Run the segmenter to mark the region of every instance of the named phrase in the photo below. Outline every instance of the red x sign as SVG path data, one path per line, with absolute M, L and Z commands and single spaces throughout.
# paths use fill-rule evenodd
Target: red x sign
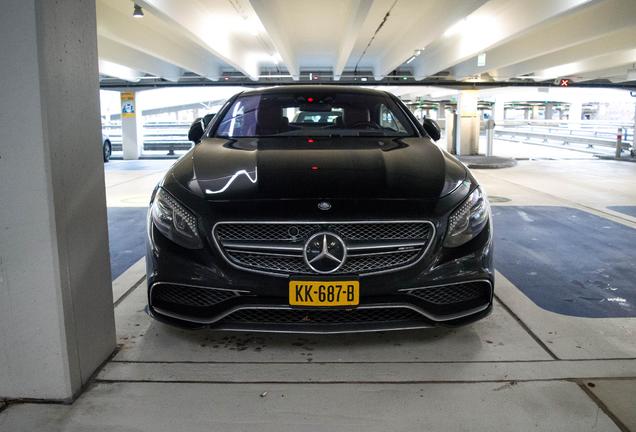
M 561 79 L 560 82 L 560 86 L 564 87 L 568 87 L 570 82 L 570 80 L 568 79 Z

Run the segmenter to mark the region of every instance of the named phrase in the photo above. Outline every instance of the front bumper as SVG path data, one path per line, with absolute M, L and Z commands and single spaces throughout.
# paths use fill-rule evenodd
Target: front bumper
M 222 330 L 309 333 L 342 333 L 393 330 L 464 325 L 487 316 L 492 309 L 494 285 L 493 280 L 491 226 L 487 227 L 480 235 L 462 247 L 450 250 L 442 248 L 438 238 L 419 264 L 409 269 L 381 275 L 360 277 L 360 305 L 352 309 L 290 307 L 288 301 L 289 279 L 251 273 L 231 267 L 214 247 L 197 250 L 183 249 L 167 239 L 149 223 L 147 248 L 148 312 L 155 319 L 173 325 L 192 328 L 207 327 Z M 418 296 L 416 291 L 426 293 Z
M 220 289 L 156 283 L 150 289 L 150 314 L 157 319 L 172 324 L 191 327 L 212 327 L 225 330 L 315 333 L 337 333 L 424 328 L 442 325 L 455 326 L 468 323 L 485 316 L 490 312 L 492 304 L 492 285 L 487 279 L 432 287 L 420 288 L 379 297 L 366 297 L 356 308 L 328 308 L 292 307 L 284 303 L 280 298 L 259 296 L 248 293 Z

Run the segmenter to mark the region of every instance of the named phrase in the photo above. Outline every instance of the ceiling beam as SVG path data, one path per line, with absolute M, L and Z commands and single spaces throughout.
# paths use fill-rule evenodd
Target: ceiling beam
M 505 42 L 511 38 L 516 37 L 549 19 L 571 11 L 575 8 L 588 3 L 592 0 L 537 0 L 527 1 L 491 0 L 464 19 L 447 29 L 439 40 L 426 49 L 413 63 L 415 79 L 422 79 L 453 66 Z
M 477 66 L 477 59 L 473 57 L 455 66 L 452 75 L 457 79 L 461 79 L 507 67 L 571 47 L 579 45 L 583 47 L 586 42 L 601 38 L 605 35 L 634 25 L 634 18 L 636 14 L 636 2 L 632 0 L 605 0 L 580 9 L 568 15 L 556 20 L 552 20 L 539 26 L 520 37 L 512 40 L 486 52 L 486 65 L 481 67 Z
M 592 80 L 605 79 L 611 80 L 613 82 L 621 82 L 630 81 L 628 78 L 628 70 L 631 70 L 635 68 L 634 62 L 622 65 L 595 71 L 579 74 L 577 76 L 576 82 L 583 82 Z
M 495 79 L 507 79 L 524 75 L 549 68 L 590 58 L 609 53 L 622 51 L 636 47 L 636 27 L 621 30 L 595 40 L 585 42 L 578 45 L 554 52 L 529 60 L 502 68 L 490 73 Z
M 123 65 L 100 59 L 98 63 L 99 71 L 100 74 L 119 79 L 126 81 L 135 83 L 140 81 L 144 73 L 133 69 Z
M 589 73 L 596 71 L 600 71 L 617 66 L 636 62 L 636 49 L 630 49 L 628 50 L 611 53 L 573 62 L 563 64 L 535 72 L 535 76 L 541 80 L 546 80 L 564 77 L 571 77 L 575 78 L 578 74 Z
M 344 69 L 350 57 L 364 23 L 375 0 L 353 0 L 349 5 L 349 12 L 347 20 L 347 24 L 344 30 L 344 34 L 341 40 L 337 59 L 333 69 L 333 77 L 335 81 L 340 80 Z
M 235 68 L 253 80 L 257 80 L 259 75 L 259 60 L 251 55 L 242 44 L 238 43 L 230 31 L 232 24 L 221 21 L 211 22 L 208 10 L 204 8 L 197 2 L 191 0 L 186 6 L 182 1 L 170 0 L 136 0 L 147 12 L 151 13 L 165 22 L 175 26 L 192 40 L 197 43 L 212 55 Z
M 143 22 L 146 18 L 142 20 L 132 18 L 131 14 L 125 14 L 111 7 L 105 1 L 99 0 L 95 3 L 97 7 L 97 33 L 101 36 L 147 54 L 158 59 L 199 75 L 214 80 L 219 79 L 221 73 L 219 63 L 212 58 L 206 51 L 189 41 L 183 42 L 173 35 L 169 37 Z
M 100 60 L 106 60 L 116 64 L 125 65 L 133 69 L 144 72 L 148 74 L 163 78 L 172 82 L 178 82 L 182 72 L 180 68 L 174 65 L 151 56 L 141 51 L 136 50 L 98 34 L 98 55 Z
M 292 48 L 289 42 L 290 38 L 284 31 L 285 23 L 278 20 L 274 4 L 270 1 L 264 0 L 248 0 L 254 10 L 265 30 L 268 36 L 281 58 L 293 80 L 298 80 L 300 76 L 300 67 L 298 63 L 297 57 Z
M 488 1 L 486 0 L 444 0 L 442 1 L 430 1 L 407 4 L 404 6 L 412 8 L 412 13 L 416 13 L 422 18 L 404 30 L 402 36 L 387 47 L 375 62 L 374 73 L 378 78 L 386 76 L 396 69 L 412 56 L 416 50 L 425 48 L 442 35 L 446 29 L 464 17 L 470 14 Z M 399 2 L 396 7 L 400 6 Z

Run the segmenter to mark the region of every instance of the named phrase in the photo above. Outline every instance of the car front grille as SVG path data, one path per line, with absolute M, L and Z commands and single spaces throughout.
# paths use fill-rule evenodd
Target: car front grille
M 248 323 L 271 324 L 301 324 L 305 325 L 318 324 L 372 323 L 402 322 L 422 320 L 422 315 L 411 309 L 402 307 L 371 308 L 346 310 L 341 309 L 319 310 L 279 309 L 242 309 L 232 313 L 223 319 L 222 323 Z
M 304 255 L 306 244 L 313 234 L 325 232 L 339 236 L 343 241 L 346 251 L 346 257 L 341 267 L 330 274 L 348 274 L 365 275 L 398 270 L 413 265 L 423 256 L 434 237 L 434 225 L 427 221 L 393 221 L 379 222 L 221 222 L 215 225 L 213 236 L 222 254 L 229 263 L 244 270 L 286 276 L 294 274 L 321 274 L 307 265 Z
M 237 296 L 238 294 L 233 291 L 210 288 L 205 288 L 161 283 L 154 286 L 152 290 L 151 301 L 152 305 L 173 305 L 200 308 L 210 307 Z
M 491 292 L 491 286 L 488 282 L 482 281 L 471 282 L 432 287 L 419 288 L 407 291 L 409 294 L 427 302 L 437 305 L 447 305 L 475 300 L 483 297 L 486 300 L 490 298 Z

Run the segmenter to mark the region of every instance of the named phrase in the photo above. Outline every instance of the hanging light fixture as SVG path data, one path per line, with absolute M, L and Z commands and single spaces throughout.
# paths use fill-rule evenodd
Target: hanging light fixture
M 142 7 L 137 4 L 138 3 L 134 3 L 134 7 L 133 16 L 135 18 L 142 18 L 144 17 L 144 13 Z

